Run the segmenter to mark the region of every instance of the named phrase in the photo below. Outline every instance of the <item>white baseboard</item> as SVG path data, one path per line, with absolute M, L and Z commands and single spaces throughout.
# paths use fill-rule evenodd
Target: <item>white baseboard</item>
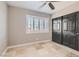
M 8 50 L 8 46 L 2 53 L 1 56 L 4 56 L 5 52 Z
M 27 45 L 35 44 L 38 43 L 51 41 L 52 40 L 42 40 L 44 41 L 39 41 L 27 43 L 15 45 L 13 46 L 8 46 L 8 48 L 13 48 L 22 46 Z
M 12 46 L 8 46 L 3 52 L 1 55 L 2 57 L 4 55 L 6 51 L 10 48 L 21 47 L 21 46 L 30 45 L 38 43 L 51 41 L 52 40 L 42 40 L 44 41 L 40 41 L 28 43 L 21 44 Z

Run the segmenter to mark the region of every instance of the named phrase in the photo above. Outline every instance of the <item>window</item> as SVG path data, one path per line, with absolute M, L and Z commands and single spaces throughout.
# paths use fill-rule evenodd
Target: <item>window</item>
M 48 18 L 41 17 L 28 15 L 26 17 L 26 32 L 29 33 L 35 33 L 44 32 L 48 32 L 49 30 L 49 23 Z
M 38 20 L 40 20 L 38 18 L 34 17 L 34 30 L 37 31 L 39 30 L 39 24 Z
M 45 22 L 44 27 L 45 27 L 45 31 L 48 31 L 49 25 L 48 24 L 48 20 L 43 21 Z
M 44 24 L 43 19 L 40 19 L 40 31 L 43 31 L 44 29 Z
M 33 17 L 28 16 L 27 20 L 28 19 L 26 22 L 28 24 L 26 24 L 28 29 L 27 30 L 28 32 L 33 31 L 33 27 L 34 29 L 33 24 Z

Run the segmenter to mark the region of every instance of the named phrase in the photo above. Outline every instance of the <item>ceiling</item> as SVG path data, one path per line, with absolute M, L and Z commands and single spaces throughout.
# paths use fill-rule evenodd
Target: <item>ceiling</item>
M 66 1 L 57 2 L 53 2 L 51 3 L 55 6 L 55 10 L 51 10 L 49 6 L 47 5 L 46 4 L 43 8 L 39 8 L 40 6 L 41 5 L 45 2 L 43 1 L 7 1 L 6 3 L 10 6 L 14 6 L 18 7 L 32 10 L 41 12 L 49 14 L 53 14 L 52 13 L 60 10 L 76 2 Z

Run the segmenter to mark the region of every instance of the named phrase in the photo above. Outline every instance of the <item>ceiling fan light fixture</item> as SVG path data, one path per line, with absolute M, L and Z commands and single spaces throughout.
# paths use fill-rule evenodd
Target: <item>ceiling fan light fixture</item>
M 52 5 L 51 1 L 50 3 L 48 3 L 49 6 L 52 10 L 56 8 Z

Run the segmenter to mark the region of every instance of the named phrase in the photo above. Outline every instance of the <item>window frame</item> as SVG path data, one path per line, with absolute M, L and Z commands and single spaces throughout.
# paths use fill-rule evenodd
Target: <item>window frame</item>
M 49 31 L 49 18 L 37 16 L 30 15 L 26 15 L 26 33 L 48 33 Z M 32 17 L 33 19 L 32 18 L 33 22 L 33 30 L 29 30 L 28 32 L 28 20 L 29 18 L 27 17 Z M 38 20 L 38 30 L 35 30 L 35 24 L 34 26 L 35 22 L 35 18 L 39 19 Z M 47 26 L 48 24 L 48 30 L 45 30 L 44 26 L 45 28 L 45 26 L 44 22 L 47 21 L 48 22 Z M 40 20 L 44 21 L 43 22 L 43 29 L 41 31 L 40 25 L 41 27 L 40 22 Z

